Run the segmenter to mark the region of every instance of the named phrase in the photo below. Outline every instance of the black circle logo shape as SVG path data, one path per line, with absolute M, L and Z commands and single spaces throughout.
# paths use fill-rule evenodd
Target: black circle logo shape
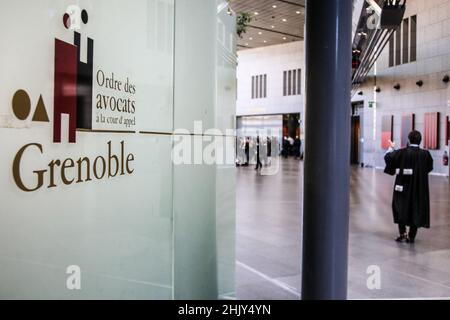
M 89 18 L 88 14 L 86 10 L 82 10 L 81 17 L 83 23 L 86 24 L 88 23 Z

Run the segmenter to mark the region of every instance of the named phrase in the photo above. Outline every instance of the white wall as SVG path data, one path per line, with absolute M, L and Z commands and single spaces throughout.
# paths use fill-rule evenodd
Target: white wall
M 442 166 L 442 155 L 445 148 L 444 133 L 445 128 L 444 124 L 446 116 L 450 114 L 450 85 L 442 83 L 442 79 L 446 74 L 450 74 L 450 0 L 408 0 L 405 17 L 417 15 L 417 61 L 389 68 L 389 51 L 387 46 L 377 62 L 377 85 L 382 91 L 374 96 L 374 78 L 368 79 L 365 85 L 359 90 L 364 92 L 364 96 L 354 95 L 353 101 L 364 100 L 365 105 L 363 121 L 364 133 L 364 162 L 369 165 L 380 167 L 384 166 L 383 156 L 384 152 L 381 148 L 381 119 L 383 115 L 394 115 L 394 139 L 399 145 L 401 130 L 401 115 L 412 113 L 416 115 L 416 129 L 423 133 L 424 114 L 428 112 L 441 112 L 440 150 L 431 151 L 435 161 L 435 173 L 448 174 L 448 168 Z M 377 103 L 376 110 L 368 108 L 368 102 L 376 99 Z M 401 86 L 401 90 L 397 91 L 392 87 L 398 82 Z M 421 88 L 415 84 L 420 79 L 425 83 Z M 376 123 L 374 132 L 374 121 Z
M 274 114 L 303 113 L 304 103 L 305 82 L 304 41 L 298 41 L 285 44 L 277 45 L 254 49 L 242 50 L 238 52 L 238 67 L 237 72 L 238 86 L 237 115 L 263 115 Z M 289 70 L 298 69 L 299 67 L 302 71 L 302 94 L 294 96 L 283 96 L 283 72 Z M 257 99 L 251 99 L 252 83 L 252 76 L 267 74 L 267 98 Z

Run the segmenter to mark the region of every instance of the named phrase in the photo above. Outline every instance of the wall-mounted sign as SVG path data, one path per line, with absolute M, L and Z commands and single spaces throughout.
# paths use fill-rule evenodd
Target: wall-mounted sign
M 90 299 L 95 298 L 118 299 L 170 299 L 173 295 L 173 169 L 171 159 L 171 134 L 173 128 L 174 0 L 133 0 L 133 5 L 124 0 L 78 0 L 38 1 L 19 0 L 8 2 L 6 10 L 0 10 L 0 34 L 3 42 L 0 64 L 0 259 L 0 299 Z M 68 266 L 78 265 L 81 273 L 81 290 L 69 290 L 66 284 Z
M 88 12 L 73 5 L 61 16 L 61 22 L 68 31 L 73 33 L 74 43 L 69 43 L 56 38 L 54 44 L 54 84 L 53 106 L 53 143 L 61 143 L 63 115 L 68 121 L 68 143 L 76 143 L 76 130 L 91 130 L 99 124 L 112 130 L 125 127 L 131 130 L 136 124 L 136 102 L 134 97 L 137 91 L 136 86 L 128 76 L 124 79 L 118 79 L 113 72 L 109 75 L 99 68 L 94 79 L 94 40 L 87 38 L 86 55 L 87 63 L 81 61 L 81 53 L 82 47 L 79 21 L 86 25 L 89 20 Z M 55 182 L 55 175 L 59 175 L 64 185 L 102 179 L 106 176 L 110 178 L 120 175 L 133 174 L 132 163 L 135 159 L 135 155 L 131 153 L 126 153 L 125 141 L 120 142 L 120 151 L 118 155 L 112 153 L 112 142 L 108 141 L 105 156 L 100 155 L 92 159 L 88 157 L 57 159 L 51 160 L 45 169 L 39 168 L 33 169 L 31 174 L 35 176 L 35 180 L 30 186 L 23 182 L 21 165 L 24 155 L 36 158 L 45 154 L 44 148 L 40 142 L 29 143 L 18 150 L 13 162 L 13 175 L 15 183 L 22 191 L 31 192 L 38 190 L 45 185 L 49 188 L 54 188 L 58 186 Z M 12 98 L 12 110 L 18 121 L 24 121 L 28 119 L 32 109 L 30 96 L 24 89 L 17 89 Z M 42 95 L 41 94 L 31 120 L 32 122 L 51 123 Z M 95 93 L 95 103 L 93 99 L 93 88 L 94 80 L 102 93 Z M 79 174 L 68 177 L 68 171 L 73 171 Z

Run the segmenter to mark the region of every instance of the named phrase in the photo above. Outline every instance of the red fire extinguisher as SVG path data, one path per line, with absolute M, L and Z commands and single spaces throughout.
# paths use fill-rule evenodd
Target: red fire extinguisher
M 443 164 L 444 166 L 448 166 L 449 164 L 449 157 L 447 151 L 444 151 L 443 160 Z

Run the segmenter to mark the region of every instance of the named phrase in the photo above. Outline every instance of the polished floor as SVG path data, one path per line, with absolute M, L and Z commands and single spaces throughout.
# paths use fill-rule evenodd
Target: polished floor
M 405 243 L 399 244 L 392 240 L 396 237 L 396 227 L 393 223 L 390 206 L 392 193 L 393 178 L 377 170 L 354 167 L 351 174 L 351 203 L 349 261 L 349 299 L 420 299 L 450 298 L 450 186 L 447 178 L 430 176 L 431 198 L 431 216 L 432 228 L 428 230 L 421 229 L 413 246 Z M 238 168 L 237 181 L 237 236 L 236 267 L 237 299 L 299 299 L 301 284 L 301 229 L 302 163 L 294 160 L 284 160 L 274 164 L 278 169 L 278 173 L 274 175 L 266 170 L 260 175 L 252 168 Z M 376 266 L 380 272 L 380 289 L 369 289 L 367 283 L 369 276 L 367 272 L 370 266 Z

